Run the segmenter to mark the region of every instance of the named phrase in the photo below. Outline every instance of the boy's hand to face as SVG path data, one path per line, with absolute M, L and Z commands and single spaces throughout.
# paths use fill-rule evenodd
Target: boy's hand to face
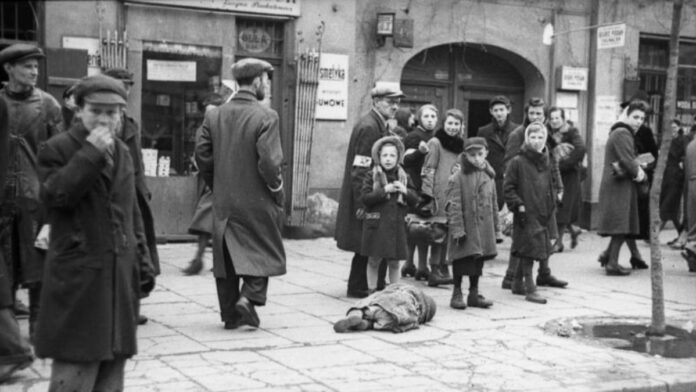
M 485 168 L 488 151 L 486 148 L 471 148 L 465 151 L 465 156 L 468 162 L 477 167 L 481 169 Z
M 83 107 L 79 108 L 79 116 L 85 127 L 90 133 L 86 140 L 102 152 L 112 148 L 114 141 L 115 132 L 120 124 L 121 114 L 121 106 L 117 104 L 100 104 L 84 103 Z

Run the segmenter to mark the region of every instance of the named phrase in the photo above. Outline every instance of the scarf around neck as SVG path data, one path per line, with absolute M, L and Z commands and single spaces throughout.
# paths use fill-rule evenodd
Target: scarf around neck
M 435 133 L 435 137 L 439 140 L 443 148 L 447 150 L 456 154 L 459 154 L 463 152 L 464 141 L 461 137 L 457 136 L 451 136 L 444 131 L 444 129 L 440 129 Z
M 378 189 L 383 188 L 389 183 L 387 174 L 391 174 L 396 170 L 396 177 L 404 186 L 408 186 L 408 178 L 406 173 L 400 165 L 398 165 L 393 169 L 389 172 L 385 172 L 381 165 L 378 164 L 374 166 L 373 173 L 373 191 L 377 191 Z M 397 193 L 397 202 L 402 205 L 406 204 L 402 193 Z M 393 194 L 387 194 L 387 198 L 390 199 Z

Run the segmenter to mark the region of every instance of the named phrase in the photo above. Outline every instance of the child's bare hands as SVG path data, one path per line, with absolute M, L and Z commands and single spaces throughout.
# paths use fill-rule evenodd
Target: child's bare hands
M 386 185 L 385 184 L 384 191 L 387 193 L 392 193 L 397 192 L 397 189 L 394 183 L 390 183 Z
M 419 144 L 418 149 L 422 154 L 426 154 L 429 152 L 429 148 L 426 142 L 422 141 Z
M 407 193 L 407 190 L 405 185 L 399 181 L 396 181 L 392 183 L 396 188 L 396 191 L 404 194 Z

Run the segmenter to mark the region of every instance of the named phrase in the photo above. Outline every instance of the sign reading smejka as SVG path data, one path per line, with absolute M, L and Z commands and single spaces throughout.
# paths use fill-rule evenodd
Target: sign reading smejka
M 319 77 L 317 91 L 316 119 L 329 120 L 347 120 L 348 82 L 348 55 L 343 55 L 322 53 L 320 59 Z
M 626 23 L 621 23 L 612 25 L 599 27 L 597 30 L 597 49 L 605 49 L 619 47 L 623 47 L 625 43 L 626 29 Z

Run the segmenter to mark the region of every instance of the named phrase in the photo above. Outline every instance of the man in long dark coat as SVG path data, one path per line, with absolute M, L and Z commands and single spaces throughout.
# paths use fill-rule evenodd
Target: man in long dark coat
M 32 45 L 24 44 L 14 44 L 0 51 L 0 62 L 9 78 L 8 84 L 0 91 L 0 97 L 6 102 L 9 116 L 10 148 L 9 152 L 10 160 L 6 182 L 0 185 L 6 195 L 4 212 L 0 214 L 0 227 L 6 235 L 0 234 L 0 249 L 4 254 L 15 292 L 20 285 L 27 288 L 29 292 L 30 334 L 33 333 L 39 310 L 39 301 L 43 268 L 43 254 L 34 247 L 34 241 L 45 221 L 38 194 L 38 176 L 36 172 L 36 156 L 39 144 L 58 133 L 62 122 L 60 105 L 51 95 L 36 87 L 38 76 L 39 59 L 44 57 L 42 50 Z
M 41 303 L 36 335 L 36 353 L 40 358 L 53 358 L 50 390 L 123 390 L 124 370 L 126 359 L 136 354 L 136 335 L 138 308 L 139 258 L 148 256 L 145 245 L 137 240 L 142 237 L 142 226 L 135 193 L 135 175 L 136 171 L 127 146 L 115 136 L 122 109 L 127 101 L 122 82 L 107 76 L 96 75 L 80 80 L 75 91 L 79 120 L 74 122 L 69 130 L 52 138 L 41 147 L 38 157 L 42 199 L 46 206 L 51 232 L 45 267 Z
M 273 66 L 262 60 L 247 58 L 232 65 L 232 74 L 239 84 L 239 90 L 230 102 L 207 112 L 197 136 L 196 159 L 202 177 L 213 192 L 213 272 L 215 276 L 222 320 L 226 329 L 233 329 L 241 325 L 259 326 L 260 322 L 254 306 L 265 306 L 269 277 L 286 273 L 286 259 L 281 234 L 284 218 L 284 196 L 282 174 L 284 162 L 280 138 L 279 119 L 276 111 L 261 105 Z M 240 278 L 243 283 L 240 291 Z
M 354 252 L 348 282 L 347 297 L 363 298 L 368 296 L 366 272 L 368 259 L 366 255 L 361 255 L 361 244 L 364 206 L 360 200 L 360 195 L 364 177 L 372 165 L 371 150 L 374 143 L 379 139 L 388 134 L 386 121 L 393 117 L 404 94 L 399 90 L 391 86 L 386 85 L 373 88 L 371 92 L 373 103 L 372 109 L 360 119 L 353 129 L 348 148 L 337 216 L 335 238 L 339 249 Z

